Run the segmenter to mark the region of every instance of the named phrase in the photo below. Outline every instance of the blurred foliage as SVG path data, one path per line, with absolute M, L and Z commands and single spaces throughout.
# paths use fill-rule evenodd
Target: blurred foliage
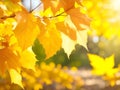
M 88 55 L 90 62 L 90 63 L 93 68 L 92 73 L 95 75 L 100 76 L 105 80 L 110 82 L 108 83 L 112 86 L 116 85 L 118 83 L 116 82 L 120 80 L 120 76 L 118 74 L 120 70 L 120 69 L 119 65 L 118 67 L 114 67 L 115 65 L 114 59 L 114 55 L 108 56 L 110 57 L 103 58 L 97 55 L 93 54 L 88 54 Z
M 21 71 L 23 78 L 23 85 L 25 89 L 26 90 L 40 90 L 38 89 L 44 90 L 63 89 L 67 90 L 72 89 L 76 89 L 82 85 L 83 85 L 83 81 L 80 77 L 76 77 L 71 75 L 70 72 L 74 73 L 77 72 L 76 67 L 72 68 L 70 67 L 75 66 L 79 68 L 83 67 L 86 68 L 91 68 L 91 65 L 95 74 L 102 77 L 105 80 L 109 81 L 112 86 L 116 84 L 116 82 L 120 80 L 120 75 L 118 74 L 120 70 L 120 34 L 119 30 L 120 26 L 120 20 L 119 16 L 120 14 L 118 11 L 119 7 L 117 5 L 117 10 L 111 0 L 91 0 L 83 0 L 83 5 L 87 8 L 82 8 L 81 12 L 86 13 L 90 18 L 91 16 L 91 27 L 89 33 L 87 47 L 88 45 L 88 50 L 79 44 L 73 43 L 76 44 L 75 48 L 72 52 L 69 57 L 63 48 L 56 52 L 56 54 L 50 58 L 46 60 L 45 48 L 43 48 L 42 43 L 40 43 L 38 39 L 35 40 L 33 45 L 32 48 L 33 51 L 36 56 L 37 62 L 36 67 L 36 71 L 28 70 L 24 68 L 22 72 Z M 21 90 L 23 89 L 18 86 L 13 84 L 11 86 L 10 78 L 8 74 L 4 76 L 3 75 L 0 79 L 0 90 Z M 88 52 L 94 54 L 91 56 L 86 54 L 88 53 Z M 51 38 L 47 38 L 45 42 L 50 40 L 49 39 Z M 114 54 L 115 59 L 110 55 Z M 50 27 L 46 28 L 51 30 Z M 53 41 L 52 43 L 57 46 Z M 54 22 L 53 24 L 50 26 L 54 26 Z M 47 47 L 51 49 L 51 46 Z M 54 40 L 55 38 L 57 42 L 57 40 L 55 37 Z M 53 38 L 50 39 L 53 40 Z M 8 78 L 6 79 L 3 78 Z
M 44 50 L 42 46 L 38 40 L 37 39 L 34 43 L 33 47 L 32 48 L 35 54 L 37 59 L 38 59 L 37 63 L 40 64 L 42 62 L 44 62 L 48 64 L 51 62 L 54 62 L 56 64 L 61 64 L 63 66 L 71 66 L 82 67 L 82 66 L 86 67 L 90 67 L 89 61 L 87 57 L 87 52 L 88 52 L 84 47 L 77 44 L 75 47 L 75 51 L 74 49 L 73 51 L 69 57 L 67 57 L 67 55 L 64 51 L 63 49 L 62 49 L 55 54 L 54 56 L 47 60 L 45 60 L 45 54 Z
M 110 38 L 115 37 L 113 36 L 118 36 L 119 38 L 120 34 L 119 30 L 120 26 L 119 27 L 120 20 L 120 16 L 119 18 L 120 13 L 119 11 L 120 7 L 119 5 L 120 1 L 118 0 L 96 0 L 98 1 L 94 0 L 83 0 L 83 5 L 87 8 L 84 8 L 88 10 L 86 12 L 89 16 L 89 18 L 90 16 L 92 20 L 91 25 L 91 30 L 92 28 L 91 33 L 93 35 L 97 35 L 102 36 L 109 39 Z
M 24 69 L 23 73 L 22 71 L 23 81 L 22 80 L 24 87 L 25 90 L 68 90 L 75 89 L 79 87 L 80 88 L 82 84 L 83 86 L 83 81 L 79 76 L 75 77 L 74 75 L 70 75 L 70 73 L 75 73 L 77 72 L 77 68 L 74 67 L 70 68 L 66 67 L 62 67 L 60 64 L 56 65 L 52 62 L 48 64 L 47 64 L 44 62 L 41 63 L 41 64 L 36 67 L 36 71 L 35 72 L 31 70 Z M 9 75 L 7 74 L 1 79 L 0 80 L 0 90 L 22 90 L 22 88 L 21 87 L 14 84 L 11 85 Z M 6 78 L 8 79 L 5 79 Z
M 105 58 L 113 54 L 115 55 L 115 65 L 116 67 L 119 63 L 120 65 L 120 58 L 119 60 L 120 56 L 120 50 L 119 46 L 120 46 L 119 38 L 117 37 L 113 37 L 115 38 L 108 39 L 102 36 L 96 36 L 98 39 L 96 43 L 94 40 L 95 37 L 93 36 L 89 36 L 88 45 L 89 53 L 97 54 L 98 55 Z

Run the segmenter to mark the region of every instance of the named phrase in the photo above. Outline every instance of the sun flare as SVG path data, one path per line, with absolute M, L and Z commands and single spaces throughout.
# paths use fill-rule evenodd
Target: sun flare
M 112 8 L 117 11 L 120 10 L 120 0 L 113 0 L 111 1 L 112 5 Z

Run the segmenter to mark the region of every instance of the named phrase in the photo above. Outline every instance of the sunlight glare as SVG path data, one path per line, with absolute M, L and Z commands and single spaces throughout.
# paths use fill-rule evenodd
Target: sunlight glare
M 111 1 L 113 9 L 117 11 L 120 10 L 120 0 L 115 0 L 113 1 L 114 0 Z

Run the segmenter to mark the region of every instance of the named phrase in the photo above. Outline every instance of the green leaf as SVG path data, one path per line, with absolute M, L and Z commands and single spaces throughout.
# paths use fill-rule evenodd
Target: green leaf
M 45 51 L 43 47 L 40 43 L 38 39 L 36 39 L 32 47 L 33 52 L 34 52 L 39 63 L 45 59 L 46 55 L 45 56 Z

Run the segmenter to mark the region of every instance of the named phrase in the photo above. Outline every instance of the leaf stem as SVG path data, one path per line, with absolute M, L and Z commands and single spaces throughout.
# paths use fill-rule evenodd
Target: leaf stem
M 39 3 L 36 7 L 30 10 L 30 14 L 32 12 L 39 7 L 42 3 Z

